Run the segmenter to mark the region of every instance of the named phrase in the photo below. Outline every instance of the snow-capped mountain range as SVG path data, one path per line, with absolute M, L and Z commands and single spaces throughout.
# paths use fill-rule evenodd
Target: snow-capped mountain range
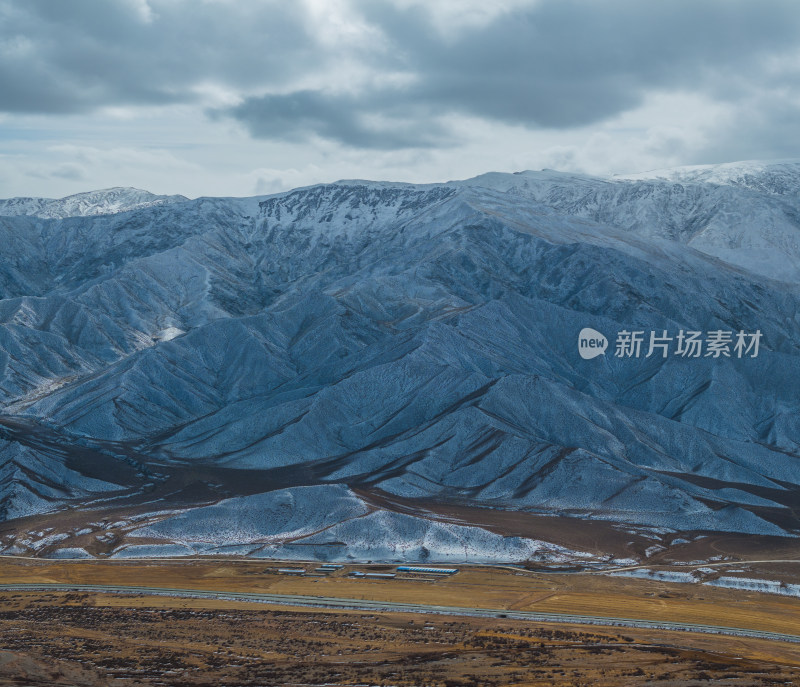
M 189 200 L 183 196 L 177 195 L 170 196 L 156 195 L 149 192 L 133 188 L 116 187 L 103 190 L 76 194 L 60 199 L 38 198 L 14 198 L 0 201 L 0 216 L 29 216 L 52 219 L 61 219 L 69 217 L 111 214 L 145 208 L 166 203 L 176 203 Z
M 375 560 L 560 560 L 589 556 L 538 531 L 535 523 L 558 517 L 605 523 L 624 537 L 719 532 L 796 536 L 800 469 L 800 163 L 788 161 L 685 168 L 608 179 L 547 171 L 484 175 L 465 181 L 420 185 L 345 180 L 260 198 L 184 198 L 116 188 L 57 200 L 0 200 L 0 464 L 1 544 L 7 552 L 121 556 L 219 552 L 290 558 L 369 558 Z M 668 333 L 674 345 L 678 332 L 761 332 L 759 356 L 616 357 L 613 342 L 620 331 Z M 607 354 L 587 361 L 578 354 L 578 333 L 589 326 L 610 339 Z M 525 531 L 487 525 L 497 512 L 526 515 Z

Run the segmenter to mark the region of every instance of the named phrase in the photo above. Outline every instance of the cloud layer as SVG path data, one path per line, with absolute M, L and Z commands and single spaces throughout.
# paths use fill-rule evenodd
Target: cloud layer
M 632 146 L 646 134 L 654 147 L 672 145 L 673 157 L 685 162 L 800 155 L 800 145 L 790 135 L 800 123 L 800 7 L 795 0 L 672 0 L 663 3 L 620 0 L 499 0 L 489 4 L 472 0 L 304 0 L 300 2 L 205 0 L 0 0 L 0 111 L 17 122 L 26 117 L 92 117 L 123 112 L 135 127 L 138 113 L 194 110 L 221 133 L 233 122 L 252 139 L 319 148 L 327 145 L 358 151 L 450 151 L 491 142 L 477 137 L 528 132 L 561 151 L 564 161 L 586 159 L 589 144 L 609 135 L 619 146 L 621 122 L 657 102 L 695 102 L 701 113 L 678 112 L 672 133 L 641 118 L 630 120 Z M 75 168 L 61 167 L 64 179 L 80 177 Z

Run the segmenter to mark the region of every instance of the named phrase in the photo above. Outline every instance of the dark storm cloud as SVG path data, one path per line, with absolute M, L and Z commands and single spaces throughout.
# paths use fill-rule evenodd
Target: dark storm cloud
M 639 0 L 544 0 L 528 9 L 499 15 L 490 24 L 442 36 L 423 8 L 400 9 L 390 4 L 363 0 L 357 5 L 365 18 L 385 33 L 390 50 L 374 58 L 382 69 L 415 75 L 412 84 L 393 88 L 372 88 L 351 99 L 321 93 L 314 96 L 313 115 L 288 123 L 276 115 L 298 104 L 298 93 L 249 99 L 227 113 L 243 122 L 254 136 L 279 137 L 290 131 L 297 138 L 304 131 L 363 146 L 357 122 L 365 115 L 380 115 L 413 102 L 417 130 L 440 115 L 459 114 L 530 127 L 567 128 L 593 124 L 637 106 L 647 94 L 658 91 L 683 91 L 705 93 L 711 98 L 735 104 L 755 87 L 783 86 L 798 94 L 797 71 L 790 77 L 766 68 L 767 60 L 800 48 L 800 7 L 792 0 L 756 3 L 733 0 L 646 2 Z M 368 142 L 389 148 L 409 143 L 389 137 Z M 759 107 L 751 99 L 748 107 Z
M 393 94 L 383 97 L 372 94 L 368 108 L 361 98 L 348 95 L 332 95 L 311 91 L 300 91 L 285 95 L 269 95 L 248 99 L 241 105 L 227 109 L 225 113 L 243 122 L 253 136 L 296 141 L 307 139 L 310 133 L 348 145 L 361 148 L 396 149 L 424 146 L 443 146 L 453 141 L 447 131 L 425 113 L 413 112 L 415 108 Z
M 202 2 L 186 0 L 151 0 L 153 15 L 149 22 L 134 0 L 0 0 L 0 109 L 9 112 L 85 112 L 104 105 L 139 105 L 201 101 L 199 86 L 213 84 L 243 96 L 242 104 L 210 113 L 239 120 L 254 137 L 300 141 L 320 137 L 355 147 L 392 149 L 449 145 L 454 141 L 442 122 L 451 114 L 528 127 L 562 129 L 591 125 L 638 106 L 650 92 L 697 92 L 740 109 L 739 119 L 756 123 L 769 139 L 770 110 L 759 103 L 758 89 L 784 94 L 779 108 L 773 110 L 780 124 L 797 120 L 798 70 L 776 68 L 783 56 L 799 49 L 800 7 L 795 0 L 653 0 L 539 0 L 526 9 L 498 14 L 488 23 L 444 32 L 421 5 L 401 9 L 386 0 L 353 0 L 352 13 L 383 33 L 385 44 L 357 48 L 342 39 L 334 48 L 320 40 L 300 2 Z M 371 70 L 374 78 L 353 85 L 351 93 L 309 88 L 309 83 L 343 55 Z M 380 78 L 401 73 L 405 79 Z
M 324 56 L 316 52 L 307 34 L 304 14 L 292 3 L 280 2 L 236 3 L 204 3 L 188 0 L 152 1 L 153 15 L 150 22 L 134 0 L 0 0 L 0 111 L 26 113 L 88 112 L 100 106 L 165 104 L 198 100 L 197 86 L 213 82 L 235 90 L 254 86 L 281 87 L 303 74 L 319 68 Z
M 738 80 L 757 82 L 765 77 L 762 58 L 800 48 L 800 6 L 793 0 L 754 3 L 734 0 L 671 0 L 664 2 L 633 0 L 547 0 L 536 3 L 530 10 L 502 14 L 487 26 L 444 40 L 431 26 L 423 9 L 403 10 L 364 0 L 359 4 L 366 16 L 385 31 L 397 56 L 396 63 L 421 76 L 418 84 L 405 95 L 439 109 L 448 109 L 518 124 L 560 128 L 589 124 L 633 107 L 648 91 L 683 89 L 713 93 L 734 88 Z

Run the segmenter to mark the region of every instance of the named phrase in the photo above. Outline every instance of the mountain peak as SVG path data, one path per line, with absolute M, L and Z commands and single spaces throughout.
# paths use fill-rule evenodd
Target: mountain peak
M 745 187 L 762 192 L 783 195 L 787 193 L 796 193 L 800 178 L 800 158 L 776 160 L 753 160 L 714 164 L 694 165 L 652 170 L 633 174 L 613 175 L 613 180 L 626 181 L 669 181 L 677 183 L 701 183 L 725 186 L 729 185 Z
M 77 216 L 89 216 L 118 213 L 167 203 L 186 202 L 187 198 L 180 195 L 157 195 L 145 190 L 131 187 L 113 187 L 109 188 L 74 194 L 59 199 L 18 197 L 0 201 L 0 216 L 30 216 L 49 219 L 60 219 Z

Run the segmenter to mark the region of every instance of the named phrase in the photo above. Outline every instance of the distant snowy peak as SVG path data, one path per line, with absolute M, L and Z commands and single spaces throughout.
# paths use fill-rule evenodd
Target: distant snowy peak
M 759 192 L 781 195 L 797 193 L 800 188 L 800 159 L 789 159 L 785 160 L 763 161 L 754 160 L 710 165 L 697 165 L 655 170 L 627 175 L 614 175 L 613 179 L 621 181 L 635 181 L 660 180 L 678 183 L 697 183 L 746 187 Z
M 446 186 L 459 187 L 479 187 L 505 193 L 517 193 L 524 190 L 541 189 L 546 187 L 576 184 L 582 185 L 589 184 L 603 184 L 608 185 L 609 181 L 601 177 L 576 173 L 564 172 L 548 169 L 537 170 L 526 170 L 512 173 L 490 172 L 465 180 L 447 182 Z M 529 192 L 525 195 L 534 195 Z
M 588 188 L 618 189 L 633 184 L 662 185 L 668 188 L 672 184 L 683 184 L 703 186 L 731 186 L 749 189 L 760 193 L 779 195 L 797 194 L 800 189 L 800 158 L 774 161 L 746 161 L 718 164 L 675 167 L 628 174 L 616 174 L 606 177 L 547 169 L 521 171 L 513 173 L 490 172 L 465 180 L 447 182 L 446 186 L 487 188 L 500 192 L 522 194 L 537 199 L 545 199 L 552 190 L 573 187 L 581 191 Z
M 185 202 L 187 198 L 180 195 L 158 195 L 139 189 L 127 187 L 116 187 L 77 194 L 58 199 L 36 198 L 13 198 L 0 201 L 0 216 L 31 216 L 48 219 L 62 219 L 68 217 L 103 215 L 141 209 L 161 204 Z
M 564 216 L 583 219 L 623 230 L 647 239 L 666 239 L 677 242 L 758 274 L 785 281 L 800 282 L 800 161 L 787 160 L 771 162 L 755 161 L 677 168 L 606 178 L 547 170 L 522 172 L 514 174 L 491 173 L 448 185 L 459 188 L 485 188 L 549 207 Z

